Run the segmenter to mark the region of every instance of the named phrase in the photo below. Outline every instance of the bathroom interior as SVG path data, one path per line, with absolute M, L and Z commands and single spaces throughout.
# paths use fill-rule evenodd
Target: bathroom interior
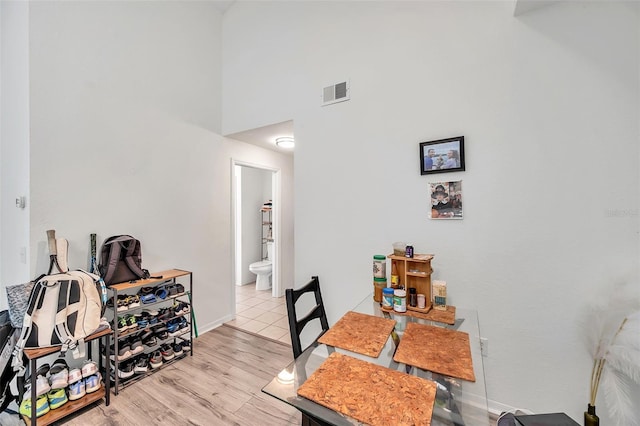
M 274 171 L 246 165 L 234 165 L 235 189 L 236 233 L 235 272 L 236 318 L 226 324 L 266 337 L 288 343 L 290 342 L 284 297 L 276 297 L 272 282 L 274 264 L 273 259 L 274 236 L 273 219 L 273 193 Z

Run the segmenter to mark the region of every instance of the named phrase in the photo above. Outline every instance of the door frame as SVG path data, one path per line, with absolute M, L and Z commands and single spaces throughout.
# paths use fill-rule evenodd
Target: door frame
M 238 229 L 238 224 L 236 220 L 237 185 L 235 174 L 235 166 L 255 168 L 272 172 L 272 228 L 274 242 L 272 256 L 273 254 L 272 297 L 278 297 L 283 293 L 281 279 L 280 255 L 281 249 L 281 208 L 282 187 L 281 180 L 281 169 L 261 164 L 248 162 L 232 158 L 230 170 L 231 176 L 231 256 L 232 260 L 231 265 L 231 284 L 234 290 L 232 294 L 235 312 L 236 262 L 236 245 Z

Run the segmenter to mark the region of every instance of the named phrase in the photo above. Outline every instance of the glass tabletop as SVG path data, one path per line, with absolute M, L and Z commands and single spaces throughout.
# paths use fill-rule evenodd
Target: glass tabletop
M 477 314 L 475 310 L 457 308 L 455 325 L 450 325 L 381 310 L 379 303 L 373 300 L 372 295 L 369 295 L 351 310 L 358 312 L 381 317 L 393 318 L 396 322 L 395 329 L 388 338 L 380 355 L 375 358 L 319 343 L 315 343 L 304 351 L 299 357 L 285 368 L 266 386 L 262 389 L 265 393 L 291 405 L 308 415 L 332 425 L 359 425 L 358 421 L 322 406 L 312 401 L 297 395 L 297 389 L 326 359 L 333 351 L 338 352 L 398 371 L 434 381 L 437 389 L 431 425 L 457 425 L 478 426 L 490 424 L 487 405 L 484 371 L 480 346 L 480 338 Z M 476 382 L 471 382 L 431 372 L 393 361 L 393 356 L 408 322 L 414 322 L 448 328 L 468 333 Z

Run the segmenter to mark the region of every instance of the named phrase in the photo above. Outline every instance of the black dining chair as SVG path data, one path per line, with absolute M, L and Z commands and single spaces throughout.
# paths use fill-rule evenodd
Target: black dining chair
M 294 358 L 298 358 L 303 351 L 301 343 L 300 335 L 302 331 L 309 322 L 315 319 L 319 319 L 322 330 L 314 340 L 316 340 L 329 329 L 329 325 L 320 290 L 319 280 L 317 276 L 313 276 L 307 284 L 298 289 L 286 289 L 285 293 L 289 325 Z M 316 305 L 305 315 L 300 319 L 296 309 L 296 303 L 301 296 L 308 293 L 313 293 L 315 297 L 315 301 Z

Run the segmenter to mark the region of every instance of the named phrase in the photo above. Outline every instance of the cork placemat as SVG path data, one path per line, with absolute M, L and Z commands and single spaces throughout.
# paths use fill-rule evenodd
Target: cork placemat
M 446 311 L 442 310 L 432 309 L 427 313 L 423 313 L 421 312 L 408 310 L 406 313 L 401 313 L 402 314 L 422 319 L 453 325 L 455 323 L 456 307 L 448 305 Z M 398 315 L 399 313 L 394 311 L 394 315 Z
M 435 397 L 436 387 L 434 382 L 377 365 L 335 352 L 298 388 L 298 394 L 328 408 L 351 417 L 363 423 L 374 426 L 430 425 Z
M 473 368 L 469 337 L 467 333 L 434 326 L 412 323 L 408 323 L 394 357 L 394 361 L 418 367 L 433 372 L 475 382 L 475 376 Z
M 374 357 L 378 357 L 395 325 L 396 321 L 394 320 L 351 311 L 349 311 L 324 334 L 317 340 L 321 343 L 369 356 Z

